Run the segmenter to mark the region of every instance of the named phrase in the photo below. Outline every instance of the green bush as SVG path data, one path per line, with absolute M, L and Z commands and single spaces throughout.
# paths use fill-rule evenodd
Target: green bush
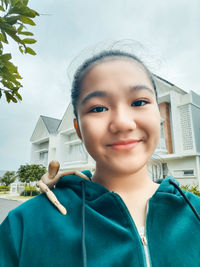
M 30 186 L 26 186 L 24 191 L 21 191 L 23 192 L 19 195 L 22 196 L 30 196 L 31 192 L 31 188 L 32 190 L 32 196 L 35 196 L 40 194 L 40 191 L 37 190 L 35 186 L 34 188 L 33 185 L 30 189 Z
M 185 185 L 186 186 L 181 186 L 182 189 L 193 193 L 194 194 L 200 197 L 200 191 L 198 187 L 199 186 L 195 186 Z
M 0 186 L 0 192 L 5 192 L 10 191 L 10 186 Z
M 22 196 L 30 196 L 31 192 L 31 190 L 26 190 L 22 191 L 23 192 L 19 195 Z M 32 196 L 35 196 L 40 194 L 41 193 L 37 190 L 33 190 L 32 192 Z

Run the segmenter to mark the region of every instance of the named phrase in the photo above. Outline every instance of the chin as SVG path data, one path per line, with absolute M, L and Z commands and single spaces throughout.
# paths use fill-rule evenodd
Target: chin
M 114 173 L 115 173 L 123 175 L 129 175 L 140 172 L 146 170 L 146 167 L 147 161 L 143 162 L 145 161 L 140 162 L 131 160 L 132 161 L 123 161 L 122 159 L 122 161 L 114 163 L 110 163 L 108 167 L 105 166 L 105 170 L 107 168 Z

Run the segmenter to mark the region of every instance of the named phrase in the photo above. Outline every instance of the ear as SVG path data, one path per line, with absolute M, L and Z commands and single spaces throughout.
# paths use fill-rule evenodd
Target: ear
M 73 120 L 74 126 L 74 127 L 79 138 L 82 140 L 82 138 L 80 130 L 77 119 L 75 119 Z

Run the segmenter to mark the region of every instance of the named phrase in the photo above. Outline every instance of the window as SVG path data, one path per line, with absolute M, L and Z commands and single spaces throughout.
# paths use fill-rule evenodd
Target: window
M 176 178 L 181 178 L 188 177 L 189 179 L 190 175 L 192 177 L 195 175 L 194 170 L 195 169 L 187 169 L 185 170 L 174 170 L 173 172 L 173 176 Z
M 167 163 L 162 163 L 162 173 L 164 179 L 168 174 L 168 168 Z
M 48 162 L 48 152 L 46 151 L 44 152 L 40 152 L 39 157 L 41 165 L 42 164 L 45 166 L 47 166 Z
M 193 176 L 194 174 L 194 170 L 184 170 L 184 175 L 187 176 L 188 175 L 189 176 Z

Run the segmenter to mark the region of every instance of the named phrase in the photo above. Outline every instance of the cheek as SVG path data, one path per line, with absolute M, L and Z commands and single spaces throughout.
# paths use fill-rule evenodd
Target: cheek
M 149 139 L 149 143 L 152 142 L 152 145 L 159 141 L 160 133 L 160 115 L 159 111 L 155 109 L 152 109 L 147 111 L 149 112 L 142 115 L 144 116 L 140 117 L 141 129 L 142 127 L 145 133 L 145 137 L 147 138 L 147 142 Z
M 104 135 L 104 130 L 105 124 L 103 124 L 99 121 L 94 119 L 95 120 L 84 118 L 86 119 L 82 119 L 80 127 L 81 129 L 81 133 L 84 145 L 88 151 L 92 149 L 93 151 L 95 143 L 97 145 L 100 141 L 101 143 Z
M 160 114 L 158 113 L 159 114 L 154 114 L 149 121 L 149 135 L 151 135 L 151 139 L 153 139 L 156 144 L 159 142 L 160 134 Z

